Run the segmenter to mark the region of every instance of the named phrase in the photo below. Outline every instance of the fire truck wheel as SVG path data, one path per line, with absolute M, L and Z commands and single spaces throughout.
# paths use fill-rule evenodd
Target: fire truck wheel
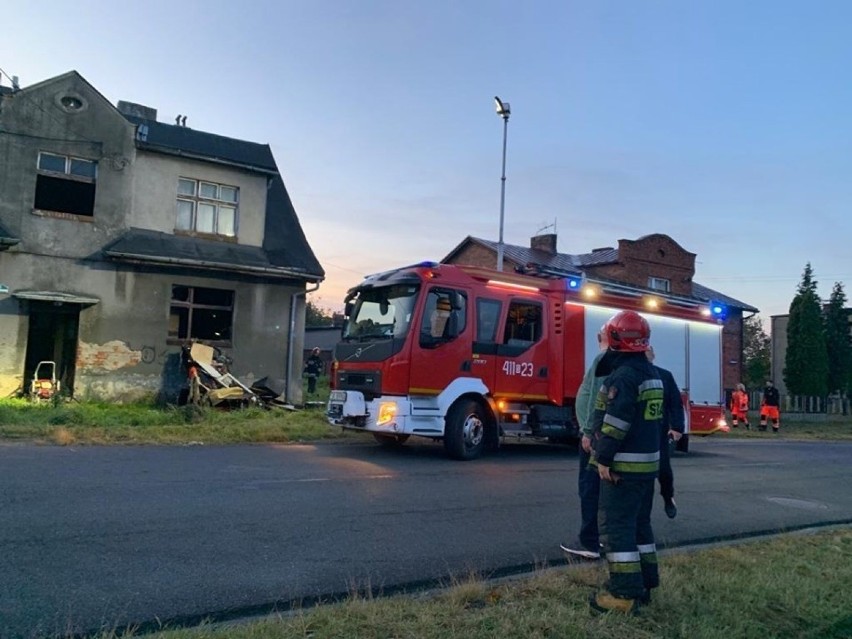
M 471 460 L 480 457 L 485 447 L 485 431 L 488 420 L 486 413 L 482 406 L 475 401 L 468 399 L 460 399 L 450 409 L 446 418 L 444 438 L 444 446 L 447 453 L 450 457 L 460 460 Z
M 401 446 L 409 439 L 409 435 L 391 435 L 379 433 L 373 433 L 374 439 L 381 445 L 385 447 L 394 448 Z

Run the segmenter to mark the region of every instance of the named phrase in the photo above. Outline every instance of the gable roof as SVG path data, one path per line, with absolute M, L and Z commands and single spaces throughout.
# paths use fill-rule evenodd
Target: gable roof
M 552 253 L 516 245 L 504 244 L 504 258 L 521 265 L 525 265 L 531 263 L 554 269 L 565 271 L 582 271 L 582 268 L 617 263 L 619 259 L 619 249 L 609 247 L 582 254 L 575 254 Z M 693 298 L 706 302 L 715 301 L 749 312 L 760 312 L 757 308 L 692 281 Z M 469 243 L 476 244 L 497 252 L 499 243 L 489 240 L 468 236 L 441 261 L 448 262 Z
M 305 268 L 274 263 L 263 248 L 188 236 L 178 236 L 166 233 L 136 228 L 132 228 L 103 249 L 103 254 L 109 258 L 127 262 L 139 262 L 162 265 L 167 265 L 250 274 L 266 277 L 309 280 L 314 281 L 322 278 L 322 274 L 308 272 Z
M 127 120 L 137 126 L 136 143 L 138 148 L 192 158 L 222 163 L 273 174 L 278 174 L 278 169 L 269 145 L 246 141 L 197 130 L 184 126 L 160 122 L 122 113 Z

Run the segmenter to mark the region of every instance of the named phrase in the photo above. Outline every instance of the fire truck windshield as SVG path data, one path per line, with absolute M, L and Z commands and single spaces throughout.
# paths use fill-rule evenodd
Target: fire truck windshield
M 367 341 L 375 339 L 405 338 L 410 326 L 419 286 L 410 284 L 385 286 L 359 290 L 356 303 L 343 331 L 343 339 L 349 341 Z

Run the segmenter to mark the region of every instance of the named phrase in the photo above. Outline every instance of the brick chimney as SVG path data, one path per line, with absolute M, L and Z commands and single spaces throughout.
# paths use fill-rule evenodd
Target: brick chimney
M 553 234 L 545 234 L 532 237 L 530 241 L 530 246 L 532 250 L 537 250 L 545 252 L 554 256 L 557 252 L 557 236 L 554 232 Z

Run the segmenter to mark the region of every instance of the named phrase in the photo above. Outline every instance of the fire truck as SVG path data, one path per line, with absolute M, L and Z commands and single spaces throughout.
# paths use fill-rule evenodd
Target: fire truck
M 575 396 L 587 367 L 598 351 L 597 332 L 614 313 L 627 309 L 639 311 L 649 322 L 657 364 L 671 371 L 683 392 L 688 429 L 679 446 L 687 451 L 689 435 L 704 435 L 727 429 L 722 391 L 721 322 L 727 309 L 721 304 L 627 286 L 617 282 L 587 279 L 583 274 L 528 264 L 523 273 L 496 271 L 479 267 L 425 262 L 372 275 L 347 292 L 345 303 L 346 322 L 335 350 L 327 415 L 330 424 L 350 430 L 369 432 L 382 446 L 400 446 L 413 435 L 440 441 L 451 458 L 473 460 L 510 437 L 528 437 L 548 441 L 569 441 L 579 436 L 574 410 Z

